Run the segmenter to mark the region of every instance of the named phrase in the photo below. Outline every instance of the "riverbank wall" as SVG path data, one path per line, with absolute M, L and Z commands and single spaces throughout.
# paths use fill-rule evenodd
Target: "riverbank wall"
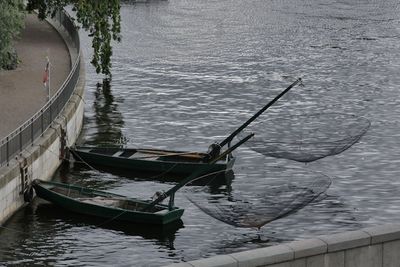
M 0 141 L 0 226 L 28 201 L 33 197 L 33 191 L 30 185 L 34 179 L 50 180 L 66 155 L 68 147 L 74 144 L 80 133 L 83 124 L 85 75 L 84 63 L 80 51 L 80 44 L 78 31 L 70 17 L 65 12 L 57 14 L 54 18 L 48 21 L 56 31 L 53 33 L 61 35 L 69 50 L 71 61 L 71 71 L 63 84 L 40 111 L 8 136 Z
M 391 267 L 400 266 L 400 224 L 392 224 L 375 227 L 366 228 L 355 231 L 344 232 L 336 234 L 319 236 L 311 239 L 301 240 L 279 245 L 236 253 L 217 256 L 209 258 L 187 262 L 169 265 L 166 267 L 277 267 Z

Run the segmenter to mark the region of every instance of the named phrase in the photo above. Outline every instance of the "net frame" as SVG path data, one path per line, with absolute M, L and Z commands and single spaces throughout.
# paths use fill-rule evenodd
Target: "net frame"
M 283 158 L 306 163 L 314 161 L 322 158 L 339 154 L 348 149 L 360 140 L 363 135 L 367 132 L 371 124 L 367 118 L 343 113 L 314 113 L 310 114 L 302 114 L 266 119 L 251 126 L 246 130 L 241 132 L 238 136 L 239 138 L 249 131 L 255 132 L 255 136 L 245 144 L 251 149 L 263 155 L 278 158 Z M 314 125 L 305 125 L 304 121 L 310 121 L 312 118 Z M 331 123 L 333 118 L 337 121 L 341 121 L 341 126 L 336 123 Z M 316 122 L 316 118 L 323 118 L 322 122 Z
M 219 192 L 210 192 L 209 187 L 192 188 L 186 190 L 185 195 L 191 203 L 208 215 L 220 221 L 233 226 L 243 228 L 261 228 L 266 224 L 278 219 L 288 216 L 300 210 L 320 197 L 328 189 L 332 182 L 331 178 L 319 172 L 311 171 L 307 170 L 306 172 L 314 175 L 315 177 L 302 185 L 300 180 L 294 181 L 286 180 L 286 183 L 280 179 L 266 179 L 264 184 L 265 192 L 257 193 L 248 186 L 241 191 L 232 189 L 229 185 Z

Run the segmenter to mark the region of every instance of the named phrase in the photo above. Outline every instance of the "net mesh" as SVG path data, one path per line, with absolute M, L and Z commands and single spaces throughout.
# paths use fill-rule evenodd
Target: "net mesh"
M 279 158 L 289 159 L 301 162 L 309 162 L 329 156 L 339 154 L 353 145 L 366 133 L 370 125 L 369 120 L 363 117 L 359 117 L 352 115 L 335 113 L 321 114 L 296 115 L 267 119 L 259 118 L 260 122 L 249 126 L 247 130 L 239 134 L 239 138 L 241 138 L 250 132 L 254 132 L 255 136 L 245 143 L 250 148 L 264 155 Z
M 190 201 L 205 213 L 216 219 L 236 227 L 259 228 L 272 221 L 284 217 L 297 211 L 316 199 L 327 190 L 331 183 L 331 179 L 321 173 L 313 172 L 297 169 L 293 171 L 284 170 L 280 168 L 275 168 L 267 172 L 264 177 L 274 177 L 254 180 L 240 184 L 234 189 L 228 186 L 216 191 L 206 187 L 194 189 L 187 189 L 185 194 Z

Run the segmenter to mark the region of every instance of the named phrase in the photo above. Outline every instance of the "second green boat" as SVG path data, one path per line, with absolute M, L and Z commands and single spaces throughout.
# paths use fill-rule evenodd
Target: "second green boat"
M 108 220 L 125 221 L 141 224 L 164 225 L 180 219 L 185 209 L 174 207 L 169 208 L 168 205 L 158 204 L 150 209 L 143 211 L 145 207 L 149 206 L 150 201 L 145 201 L 132 198 L 103 191 L 96 190 L 69 184 L 53 182 L 47 182 L 40 180 L 34 180 L 32 185 L 37 195 L 42 198 L 66 209 L 78 213 L 104 218 Z

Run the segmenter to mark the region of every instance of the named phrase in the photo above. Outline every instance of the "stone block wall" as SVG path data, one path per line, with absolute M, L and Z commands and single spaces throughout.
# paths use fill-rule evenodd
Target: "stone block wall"
M 28 175 L 30 183 L 35 179 L 50 180 L 55 172 L 62 162 L 61 147 L 61 130 L 66 132 L 67 147 L 73 145 L 78 137 L 83 124 L 84 102 L 85 72 L 83 56 L 79 52 L 78 44 L 74 43 L 66 30 L 59 22 L 49 19 L 48 21 L 57 31 L 63 38 L 69 50 L 71 61 L 71 67 L 79 58 L 79 78 L 73 93 L 60 115 L 54 120 L 49 128 L 30 146 L 25 149 L 16 158 L 11 160 L 7 166 L 0 167 L 0 225 L 4 223 L 12 214 L 25 204 L 23 193 L 23 187 L 21 171 L 21 167 L 25 168 L 24 170 Z
M 340 233 L 331 235 L 318 236 L 312 239 L 296 241 L 280 245 L 213 257 L 199 260 L 168 265 L 168 267 L 278 267 L 400 267 L 400 224 L 393 224 Z
M 34 142 L 33 145 L 27 148 L 18 156 L 10 162 L 9 166 L 4 166 L 0 168 L 0 225 L 4 223 L 12 214 L 25 204 L 22 192 L 21 165 L 26 160 L 28 173 L 31 181 L 35 179 L 50 180 L 55 172 L 62 162 L 62 155 L 60 154 L 61 142 L 60 138 L 61 134 L 61 128 L 66 131 L 67 139 L 67 146 L 73 145 L 78 137 L 83 124 L 84 104 L 83 98 L 85 82 L 85 71 L 83 58 L 81 58 L 80 69 L 80 77 L 74 92 L 70 100 L 61 114 L 52 124 L 50 128 L 45 131 L 43 135 Z

